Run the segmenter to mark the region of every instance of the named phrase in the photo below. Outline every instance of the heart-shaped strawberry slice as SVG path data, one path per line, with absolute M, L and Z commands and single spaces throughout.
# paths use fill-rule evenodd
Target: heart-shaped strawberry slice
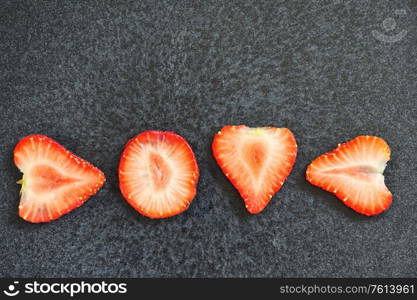
M 253 214 L 259 213 L 267 206 L 274 194 L 279 191 L 292 169 L 296 159 L 297 151 L 296 141 L 291 131 L 285 128 L 266 127 L 260 128 L 251 128 L 242 125 L 240 126 L 226 126 L 220 131 L 215 136 L 212 147 L 214 156 L 222 170 L 239 192 L 245 202 L 247 210 Z
M 16 165 L 24 175 L 22 180 L 17 183 L 22 184 L 21 197 L 19 208 L 19 214 L 24 220 L 34 223 L 48 222 L 57 219 L 83 204 L 102 187 L 106 180 L 104 174 L 98 169 L 86 161 L 71 153 L 51 138 L 40 135 L 31 135 L 21 140 L 17 145 L 14 151 L 14 161 Z
M 359 213 L 370 216 L 379 214 L 390 207 L 392 200 L 392 194 L 385 185 L 383 173 L 387 163 L 390 159 L 390 149 L 387 143 L 383 139 L 373 136 L 359 136 L 349 142 L 339 145 L 336 149 L 317 158 L 308 166 L 306 174 L 307 180 L 314 185 L 335 194 L 343 203 Z

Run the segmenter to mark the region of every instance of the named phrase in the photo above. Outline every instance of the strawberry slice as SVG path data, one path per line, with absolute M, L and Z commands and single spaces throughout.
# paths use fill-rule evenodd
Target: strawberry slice
M 250 128 L 242 125 L 240 126 L 226 126 L 220 131 L 215 136 L 212 147 L 214 156 L 218 164 L 227 177 L 239 192 L 245 203 L 247 209 L 250 213 L 255 214 L 259 213 L 267 206 L 274 194 L 278 192 L 284 183 L 291 171 L 295 162 L 297 154 L 297 146 L 296 141 L 292 133 L 289 129 L 283 128 L 265 127 L 261 128 Z
M 376 215 L 388 209 L 392 201 L 392 195 L 385 185 L 383 173 L 387 163 L 390 159 L 390 149 L 387 143 L 383 139 L 372 136 L 360 136 L 344 144 L 339 145 L 336 149 L 317 158 L 308 166 L 306 174 L 307 180 L 314 185 L 335 194 L 343 203 L 359 213 L 369 216 Z
M 83 204 L 102 187 L 105 181 L 105 176 L 101 171 L 85 161 L 71 153 L 51 138 L 40 135 L 33 135 L 20 140 L 14 151 L 14 161 L 16 165 L 24 175 L 22 180 L 17 183 L 22 184 L 21 197 L 19 207 L 19 216 L 29 222 L 35 223 L 48 222 L 57 219 Z
M 165 218 L 180 214 L 187 209 L 196 194 L 196 188 L 199 177 L 199 169 L 193 152 L 189 144 L 180 136 L 172 132 L 149 131 L 145 131 L 128 142 L 122 155 L 119 170 L 120 189 L 127 202 L 143 215 L 153 219 L 160 218 Z

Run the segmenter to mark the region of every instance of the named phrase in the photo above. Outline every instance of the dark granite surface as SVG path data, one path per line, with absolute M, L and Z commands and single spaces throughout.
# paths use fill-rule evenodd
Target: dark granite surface
M 417 54 L 416 1 L 370 0 L 290 1 L 9 1 L 1 0 L 0 7 L 0 276 L 97 277 L 146 277 L 169 276 L 191 277 L 306 276 L 417 276 L 417 186 L 415 161 L 417 150 Z M 198 195 L 187 212 L 174 218 L 154 221 L 142 217 L 124 201 L 118 190 L 117 171 L 119 157 L 126 140 L 147 129 L 172 130 L 184 136 L 194 148 L 201 170 Z M 17 216 L 20 173 L 12 163 L 12 150 L 19 139 L 34 132 L 51 136 L 76 154 L 90 161 L 106 173 L 108 181 L 103 189 L 83 206 L 53 223 L 41 225 L 28 224 Z M 216 165 L 210 150 L 213 134 L 225 124 L 290 127 L 299 143 L 299 155 L 295 167 L 286 184 L 262 214 L 253 217 L 244 210 L 243 202 Z M 355 213 L 330 194 L 308 184 L 304 178 L 305 168 L 313 158 L 362 133 L 385 138 L 394 152 L 386 170 L 386 182 L 394 196 L 392 207 L 380 216 L 369 218 Z

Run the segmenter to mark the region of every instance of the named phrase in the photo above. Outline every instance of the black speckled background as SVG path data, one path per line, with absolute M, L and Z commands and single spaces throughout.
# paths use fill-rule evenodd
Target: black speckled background
M 416 19 L 417 1 L 382 0 L 284 1 L 3 1 L 0 5 L 0 274 L 4 277 L 232 277 L 311 276 L 362 277 L 417 276 L 416 168 L 417 138 L 417 36 Z M 198 195 L 187 212 L 174 218 L 154 221 L 144 218 L 126 203 L 118 191 L 117 170 L 119 157 L 126 141 L 146 129 L 172 130 L 185 137 L 194 148 L 201 170 Z M 33 133 L 48 135 L 104 171 L 108 179 L 105 187 L 82 207 L 50 224 L 36 225 L 26 223 L 17 216 L 20 174 L 12 162 L 12 150 L 20 138 Z M 299 155 L 294 169 L 285 185 L 262 214 L 254 216 L 247 213 L 238 194 L 220 171 L 211 155 L 211 142 L 214 133 L 225 124 L 288 127 L 295 133 L 299 146 Z M 369 218 L 355 213 L 330 194 L 310 185 L 304 179 L 305 169 L 311 159 L 362 133 L 384 137 L 394 151 L 385 173 L 387 185 L 394 194 L 393 206 L 380 216 Z M 398 42 L 380 41 L 373 35 L 374 29 L 390 38 L 406 32 Z

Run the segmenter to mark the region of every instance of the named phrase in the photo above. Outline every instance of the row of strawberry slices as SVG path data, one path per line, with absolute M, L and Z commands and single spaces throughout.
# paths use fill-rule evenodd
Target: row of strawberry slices
M 147 131 L 140 134 L 128 142 L 121 157 L 119 169 L 119 180 L 121 192 L 127 201 L 140 213 L 151 218 L 165 218 L 180 214 L 187 209 L 196 194 L 199 177 L 199 168 L 192 149 L 185 139 L 172 132 Z M 86 161 L 78 157 L 50 138 L 40 135 L 32 135 L 21 140 L 16 147 L 14 153 L 14 161 L 23 174 L 21 196 L 19 207 L 19 214 L 24 220 L 35 223 L 48 222 L 56 219 L 80 206 L 99 190 L 106 181 L 104 173 Z M 248 211 L 253 214 L 260 213 L 281 188 L 293 168 L 297 154 L 297 143 L 290 129 L 273 127 L 251 128 L 242 125 L 225 127 L 215 135 L 212 148 L 215 159 L 225 175 L 239 192 Z M 390 148 L 383 139 L 371 136 L 359 136 L 314 160 L 307 168 L 306 177 L 309 182 L 334 194 L 348 206 L 359 213 L 370 216 L 379 214 L 391 205 L 392 195 L 385 185 L 383 172 L 390 157 Z

